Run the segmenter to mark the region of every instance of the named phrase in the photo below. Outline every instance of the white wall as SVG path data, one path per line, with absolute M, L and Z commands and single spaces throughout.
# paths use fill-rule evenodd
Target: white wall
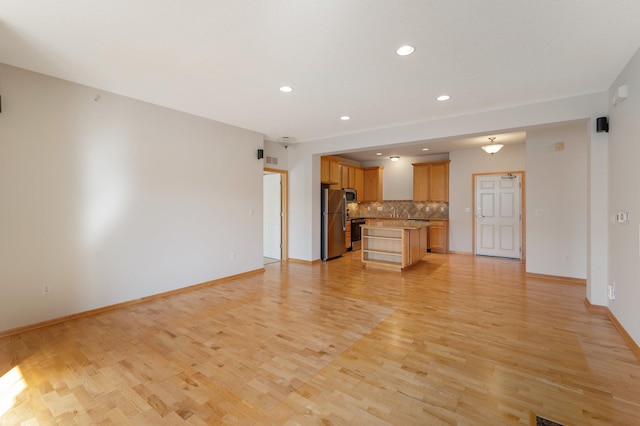
M 264 143 L 260 134 L 107 93 L 101 93 L 100 102 L 94 102 L 97 90 L 0 64 L 0 80 L 2 84 L 2 112 L 0 116 L 0 331 L 125 301 L 256 269 L 262 268 L 262 161 L 256 160 L 256 151 Z M 44 283 L 53 285 L 53 293 L 41 295 Z
M 450 166 L 450 197 L 449 206 L 450 236 L 449 247 L 451 251 L 472 253 L 473 249 L 473 188 L 472 175 L 476 173 L 483 173 L 515 171 L 525 171 L 525 144 L 518 145 L 507 145 L 495 155 L 490 155 L 479 149 L 470 149 L 450 152 L 449 156 L 451 161 Z M 469 208 L 470 212 L 465 212 L 465 208 Z
M 585 121 L 564 126 L 528 131 L 526 146 L 526 258 L 527 272 L 577 278 L 587 278 L 587 189 L 588 177 L 587 173 L 588 147 L 590 140 L 588 129 L 589 122 Z M 554 145 L 559 142 L 564 143 L 564 150 L 556 151 Z
M 609 213 L 611 220 L 609 230 L 609 281 L 616 281 L 616 299 L 609 302 L 609 308 L 638 345 L 640 342 L 640 191 L 637 186 L 640 181 L 640 120 L 640 49 L 612 85 L 609 92 L 610 98 L 620 85 L 628 85 L 629 95 L 623 103 L 610 107 L 609 154 Z M 630 221 L 628 225 L 618 224 L 613 221 L 614 214 L 621 211 L 629 212 Z
M 361 164 L 365 167 L 371 167 L 380 166 L 384 167 L 383 174 L 383 200 L 413 200 L 413 168 L 412 163 L 420 163 L 427 162 L 444 161 L 449 159 L 448 154 L 436 154 L 438 155 L 416 156 L 411 157 L 407 156 L 401 156 L 397 162 L 393 162 L 388 158 L 372 161 L 368 161 Z
M 264 143 L 264 160 L 263 166 L 266 168 L 270 168 L 282 170 L 288 170 L 288 149 L 279 143 L 271 141 L 265 140 Z M 275 158 L 278 164 L 268 163 L 267 161 L 267 157 Z

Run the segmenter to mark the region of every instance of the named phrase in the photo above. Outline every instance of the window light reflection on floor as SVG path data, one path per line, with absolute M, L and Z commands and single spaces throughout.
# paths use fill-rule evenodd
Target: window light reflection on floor
M 17 397 L 27 386 L 19 367 L 15 366 L 0 378 L 0 418 L 8 411 L 12 408 L 15 403 Z

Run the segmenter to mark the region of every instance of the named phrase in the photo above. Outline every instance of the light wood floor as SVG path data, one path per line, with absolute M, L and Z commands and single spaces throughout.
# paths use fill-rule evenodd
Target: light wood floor
M 356 255 L 313 265 L 282 262 L 265 266 L 267 272 L 13 336 L 0 340 L 0 377 L 22 376 L 25 388 L 8 404 L 0 424 L 106 424 L 163 425 L 195 424 L 410 425 L 474 425 L 531 424 L 531 412 L 567 425 L 640 425 L 640 364 L 606 316 L 586 312 L 584 287 L 525 276 L 519 261 L 456 255 L 428 254 L 425 262 L 403 273 L 363 270 Z

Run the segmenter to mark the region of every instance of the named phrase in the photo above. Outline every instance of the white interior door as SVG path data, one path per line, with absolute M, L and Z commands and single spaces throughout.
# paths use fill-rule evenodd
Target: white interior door
M 281 259 L 281 220 L 282 215 L 281 190 L 281 177 L 279 173 L 265 173 L 263 179 L 263 234 L 263 256 L 275 259 Z
M 522 239 L 521 216 L 521 174 L 497 174 L 495 175 L 479 175 L 475 177 L 475 229 L 476 255 L 494 256 L 521 259 L 521 243 Z

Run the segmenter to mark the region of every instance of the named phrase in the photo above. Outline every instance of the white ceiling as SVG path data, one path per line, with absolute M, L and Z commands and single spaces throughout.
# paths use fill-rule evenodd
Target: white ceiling
M 490 143 L 489 136 L 496 137 L 495 143 L 508 146 L 526 143 L 526 131 L 517 131 L 519 132 L 499 133 L 495 133 L 488 135 L 447 138 L 424 141 L 409 141 L 402 144 L 394 144 L 373 149 L 365 149 L 358 151 L 351 151 L 347 153 L 341 153 L 337 156 L 360 162 L 388 159 L 390 156 L 411 157 L 417 157 L 435 155 L 447 153 L 454 151 L 468 149 L 477 149 Z M 429 151 L 422 151 L 425 147 Z
M 287 136 L 299 142 L 374 129 L 606 90 L 640 45 L 640 0 L 631 0 L 263 0 L 0 0 L 0 62 L 5 63 L 260 132 L 271 141 Z M 395 55 L 396 48 L 405 43 L 415 45 L 416 52 L 407 58 Z M 295 88 L 291 94 L 282 94 L 277 88 L 286 84 Z M 446 93 L 453 99 L 437 103 L 436 96 Z M 351 121 L 340 121 L 340 115 L 351 115 Z

